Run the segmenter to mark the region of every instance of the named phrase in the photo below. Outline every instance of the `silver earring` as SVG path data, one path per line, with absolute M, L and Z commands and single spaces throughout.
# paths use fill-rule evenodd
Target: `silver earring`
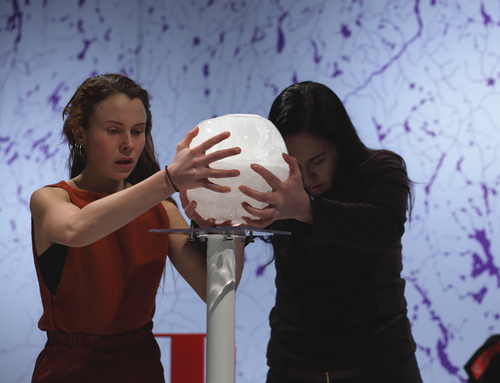
M 74 144 L 75 152 L 76 154 L 84 159 L 85 157 L 85 147 L 77 143 Z

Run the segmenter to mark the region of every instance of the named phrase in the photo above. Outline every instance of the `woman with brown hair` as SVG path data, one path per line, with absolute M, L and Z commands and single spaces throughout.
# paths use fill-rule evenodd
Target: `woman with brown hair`
M 198 127 L 190 131 L 178 145 L 173 162 L 162 170 L 155 157 L 151 132 L 152 124 L 148 93 L 129 78 L 118 74 L 106 74 L 87 79 L 78 89 L 64 110 L 65 121 L 63 130 L 70 148 L 70 180 L 47 186 L 34 192 L 31 199 L 33 250 L 43 307 L 39 328 L 47 332 L 48 342 L 37 359 L 32 382 L 164 382 L 158 346 L 152 334 L 152 320 L 155 308 L 155 298 L 167 256 L 178 271 L 203 300 L 206 295 L 206 257 L 186 236 L 149 234 L 150 228 L 188 228 L 187 224 L 170 196 L 176 191 L 205 187 L 217 192 L 229 192 L 228 188 L 210 182 L 208 178 L 236 177 L 239 171 L 213 169 L 208 166 L 216 160 L 238 154 L 241 149 L 232 148 L 205 155 L 206 150 L 230 136 L 228 131 L 215 136 L 196 147 L 190 148 L 191 141 L 198 134 Z M 237 246 L 236 278 L 239 282 L 243 265 L 243 244 Z M 204 220 L 200 226 L 213 224 Z

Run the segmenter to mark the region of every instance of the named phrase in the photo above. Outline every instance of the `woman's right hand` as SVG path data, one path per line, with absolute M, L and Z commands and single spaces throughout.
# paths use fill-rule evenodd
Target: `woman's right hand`
M 229 137 L 230 133 L 228 131 L 215 135 L 194 148 L 190 148 L 191 141 L 199 134 L 199 128 L 195 127 L 194 129 L 186 134 L 183 140 L 179 142 L 173 161 L 168 167 L 169 174 L 172 181 L 179 190 L 189 190 L 204 187 L 213 191 L 223 193 L 230 192 L 230 188 L 226 186 L 221 186 L 210 181 L 209 178 L 221 178 L 236 177 L 241 173 L 237 170 L 232 170 L 212 169 L 209 165 L 213 162 L 241 153 L 241 148 L 237 147 L 219 150 L 206 155 L 206 151 Z
M 261 228 L 265 228 L 276 220 L 291 219 L 295 219 L 305 223 L 312 224 L 313 219 L 311 206 L 309 196 L 303 186 L 301 173 L 296 159 L 283 152 L 284 161 L 289 165 L 290 171 L 288 179 L 284 182 L 271 172 L 262 166 L 257 164 L 252 164 L 251 168 L 265 180 L 272 189 L 270 193 L 260 192 L 244 185 L 239 186 L 239 190 L 247 196 L 265 204 L 264 208 L 260 209 L 253 207 L 247 202 L 242 202 L 242 207 L 249 213 L 258 218 L 242 217 L 247 225 Z

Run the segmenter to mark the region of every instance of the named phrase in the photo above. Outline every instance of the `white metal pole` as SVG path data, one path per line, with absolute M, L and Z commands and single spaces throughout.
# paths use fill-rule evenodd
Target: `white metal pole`
M 206 383 L 234 383 L 235 379 L 235 240 L 235 236 L 228 238 L 220 234 L 207 234 L 207 329 L 206 340 L 207 344 L 206 361 Z

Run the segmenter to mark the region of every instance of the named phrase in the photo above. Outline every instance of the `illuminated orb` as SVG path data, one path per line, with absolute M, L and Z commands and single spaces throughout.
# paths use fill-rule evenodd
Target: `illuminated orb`
M 264 208 L 265 204 L 246 196 L 238 190 L 238 186 L 245 185 L 262 192 L 271 192 L 271 188 L 264 179 L 250 168 L 250 164 L 257 163 L 265 167 L 277 176 L 280 180 L 285 181 L 289 174 L 289 165 L 283 160 L 282 153 L 287 152 L 284 140 L 275 126 L 267 119 L 257 115 L 247 114 L 230 114 L 202 121 L 198 126 L 200 131 L 189 147 L 195 147 L 216 134 L 226 131 L 232 133 L 229 138 L 211 148 L 206 153 L 233 147 L 240 147 L 242 151 L 238 155 L 213 162 L 210 167 L 216 169 L 238 169 L 240 173 L 239 177 L 214 179 L 209 179 L 214 183 L 232 188 L 230 193 L 218 193 L 204 188 L 200 188 L 187 191 L 188 198 L 197 202 L 197 211 L 204 219 L 215 218 L 217 224 L 231 219 L 233 225 L 245 223 L 241 216 L 252 216 L 241 207 L 241 203 L 245 201 L 257 208 Z

